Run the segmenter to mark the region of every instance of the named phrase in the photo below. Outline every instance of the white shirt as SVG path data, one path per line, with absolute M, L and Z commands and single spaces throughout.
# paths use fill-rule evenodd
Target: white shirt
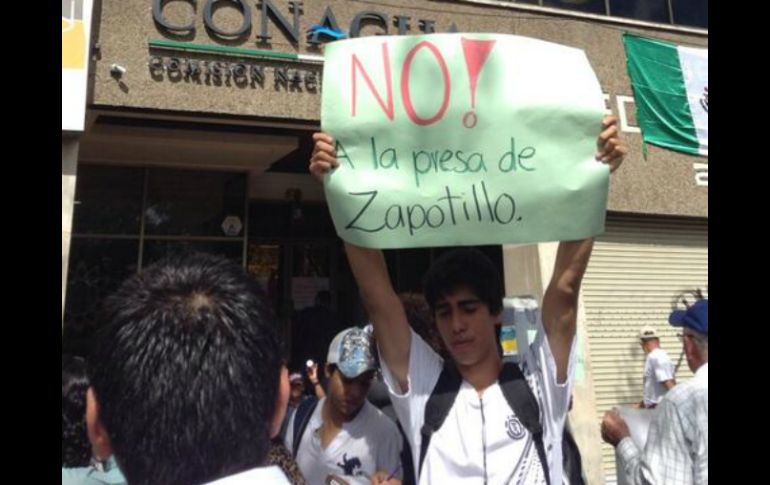
M 286 477 L 281 469 L 277 466 L 269 466 L 267 467 L 260 467 L 256 468 L 210 482 L 205 485 L 251 485 L 255 484 L 266 485 L 290 485 L 289 481 Z
M 416 476 L 419 484 L 481 484 L 486 472 L 487 484 L 546 484 L 533 438 L 518 420 L 506 400 L 497 382 L 484 391 L 481 398 L 472 386 L 464 379 L 452 408 L 440 429 L 432 436 L 426 455 L 421 474 L 419 474 L 419 458 L 421 446 L 421 429 L 424 422 L 425 407 L 442 370 L 443 360 L 412 330 L 408 376 L 409 390 L 402 394 L 399 384 L 382 359 L 383 375 L 391 393 L 391 398 L 397 415 L 408 437 L 412 450 Z M 549 466 L 552 484 L 562 484 L 561 440 L 570 397 L 575 356 L 573 339 L 569 360 L 567 382 L 556 384 L 556 366 L 541 324 L 538 335 L 524 356 L 522 371 L 539 404 L 544 434 L 543 439 Z
M 645 363 L 643 383 L 644 383 L 644 403 L 646 407 L 658 404 L 666 393 L 668 391 L 662 383 L 674 378 L 673 365 L 666 352 L 660 348 L 656 348 L 648 354 Z
M 617 449 L 619 460 L 618 464 L 626 479 L 627 483 L 635 485 L 708 485 L 708 364 L 706 363 L 697 370 L 694 377 L 686 383 L 675 386 L 662 400 L 657 407 L 657 416 L 651 425 L 643 454 L 630 438 L 624 438 L 618 445 Z
M 319 430 L 322 424 L 322 410 L 326 398 L 322 398 L 315 408 L 302 437 L 297 451 L 296 462 L 309 485 L 324 485 L 327 476 L 331 474 L 337 475 L 352 483 L 370 484 L 368 477 L 378 471 L 392 472 L 400 463 L 400 456 L 403 440 L 395 423 L 374 406 L 367 401 L 353 420 L 343 424 L 342 428 L 325 450 L 321 446 Z M 291 450 L 293 445 L 294 421 L 288 425 L 285 441 L 287 448 Z M 400 469 L 396 476 L 402 478 Z

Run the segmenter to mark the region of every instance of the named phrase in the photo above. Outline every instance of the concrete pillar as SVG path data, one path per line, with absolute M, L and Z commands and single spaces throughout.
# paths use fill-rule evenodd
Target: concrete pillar
M 78 137 L 65 137 L 63 134 L 62 139 L 62 330 L 63 328 L 63 316 L 65 304 L 67 281 L 67 275 L 73 215 L 76 177 L 79 142 Z

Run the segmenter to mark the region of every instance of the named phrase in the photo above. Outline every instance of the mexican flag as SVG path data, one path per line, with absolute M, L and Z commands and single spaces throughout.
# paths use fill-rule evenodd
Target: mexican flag
M 627 58 L 627 65 L 637 108 L 637 120 L 641 129 L 644 142 L 690 154 L 708 156 L 708 49 L 686 47 L 659 40 L 644 38 L 625 33 L 623 37 Z

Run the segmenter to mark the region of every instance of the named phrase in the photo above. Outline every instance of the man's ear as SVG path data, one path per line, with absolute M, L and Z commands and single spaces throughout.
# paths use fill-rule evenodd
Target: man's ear
M 287 367 L 283 366 L 280 372 L 278 391 L 276 394 L 276 399 L 274 412 L 270 424 L 270 439 L 274 438 L 278 435 L 286 412 L 290 394 L 290 386 Z
M 113 453 L 113 451 L 108 433 L 101 420 L 99 403 L 97 401 L 95 393 L 92 387 L 89 387 L 86 395 L 86 421 L 89 440 L 92 446 L 92 451 L 95 457 L 102 461 L 108 459 Z

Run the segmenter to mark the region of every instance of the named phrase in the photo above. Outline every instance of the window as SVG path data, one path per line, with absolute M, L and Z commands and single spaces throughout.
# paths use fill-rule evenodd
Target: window
M 708 0 L 671 0 L 673 9 L 673 20 L 675 24 L 679 25 L 696 27 L 708 29 Z
M 610 0 L 610 11 L 612 16 L 623 17 L 652 22 L 663 23 L 671 23 L 669 13 L 668 0 Z
M 662 24 L 669 24 L 706 29 L 708 28 L 708 0 L 510 0 L 512 4 L 527 4 L 593 14 L 606 15 Z
M 604 0 L 544 0 L 542 6 L 565 9 L 587 13 L 606 15 L 607 14 L 605 2 Z
M 189 251 L 199 251 L 222 255 L 239 263 L 243 263 L 246 216 L 246 174 L 241 173 L 107 166 L 81 164 L 78 168 L 73 219 L 73 230 L 69 258 L 62 347 L 63 352 L 84 355 L 88 354 L 88 343 L 98 324 L 97 317 L 104 298 L 116 290 L 123 281 L 143 267 L 173 253 Z

